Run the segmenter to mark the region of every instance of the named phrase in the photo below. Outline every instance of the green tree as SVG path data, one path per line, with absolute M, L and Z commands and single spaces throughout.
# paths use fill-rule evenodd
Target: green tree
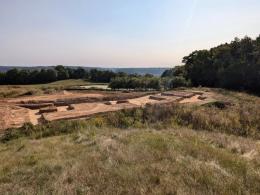
M 60 80 L 64 80 L 69 79 L 69 75 L 68 71 L 64 66 L 60 65 L 59 65 L 55 67 L 55 69 L 57 72 L 57 79 Z

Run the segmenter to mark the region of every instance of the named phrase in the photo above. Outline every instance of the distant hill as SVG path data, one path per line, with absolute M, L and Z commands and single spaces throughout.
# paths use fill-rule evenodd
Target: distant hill
M 88 67 L 83 67 L 83 68 L 88 70 L 96 68 L 96 69 L 103 70 L 110 70 L 116 72 L 124 72 L 128 74 L 138 74 L 142 75 L 147 74 L 151 74 L 155 76 L 159 76 L 166 70 L 170 68 L 106 68 Z M 54 68 L 54 66 L 36 66 L 32 67 L 10 66 L 0 66 L 0 72 L 5 72 L 9 70 L 14 68 L 21 69 L 27 69 L 34 70 L 45 69 Z M 66 66 L 68 67 L 73 68 L 77 68 L 80 66 Z

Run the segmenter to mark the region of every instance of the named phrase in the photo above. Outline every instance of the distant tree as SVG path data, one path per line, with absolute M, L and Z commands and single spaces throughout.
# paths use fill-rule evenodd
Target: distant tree
M 6 82 L 6 74 L 2 72 L 0 72 L 0 84 L 5 84 Z
M 60 80 L 64 80 L 69 79 L 69 75 L 68 71 L 64 66 L 60 65 L 59 65 L 55 67 L 55 69 L 57 72 L 57 79 Z
M 147 77 L 143 76 L 135 77 L 131 76 L 127 76 L 125 77 L 116 77 L 112 79 L 109 85 L 110 88 L 115 89 L 136 89 L 145 90 L 150 89 L 159 90 L 160 88 L 160 79 L 156 77 Z
M 179 87 L 186 87 L 190 86 L 189 80 L 188 82 L 184 77 L 180 76 L 176 76 L 175 78 L 174 76 L 170 83 L 170 87 L 171 89 Z
M 7 85 L 8 84 L 17 84 L 19 80 L 19 73 L 18 69 L 14 68 L 15 69 L 8 70 L 6 73 L 6 77 L 5 77 Z
M 116 73 L 115 73 L 111 71 L 103 71 L 95 69 L 91 69 L 89 75 L 90 81 L 95 82 L 105 83 L 109 83 L 110 82 L 112 78 L 116 77 Z
M 46 82 L 53 82 L 57 80 L 57 71 L 52 69 L 47 69 L 46 71 L 46 75 L 47 79 L 46 77 Z
M 162 73 L 161 77 L 170 77 L 179 76 L 186 77 L 186 70 L 184 66 L 175 66 L 174 68 L 166 70 Z

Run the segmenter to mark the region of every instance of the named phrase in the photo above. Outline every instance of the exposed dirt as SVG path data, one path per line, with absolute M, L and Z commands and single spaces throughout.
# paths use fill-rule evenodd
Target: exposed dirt
M 60 112 L 49 113 L 43 114 L 43 117 L 45 121 L 52 121 L 68 119 L 74 119 L 85 118 L 95 114 L 116 111 L 124 109 L 128 109 L 132 108 L 137 107 L 136 105 L 128 103 L 117 104 L 111 105 L 107 105 L 103 103 L 86 103 L 82 104 L 74 105 L 73 104 L 74 110 L 72 110 Z
M 186 103 L 197 103 L 202 101 L 204 100 L 199 99 L 200 95 L 196 95 L 189 98 L 186 98 L 180 101 L 179 103 L 183 104 Z
M 36 96 L 29 96 L 17 98 L 13 98 L 0 100 L 0 113 L 2 117 L 0 120 L 0 130 L 2 130 L 13 127 L 20 127 L 25 123 L 31 123 L 35 125 L 43 121 L 49 121 L 87 118 L 96 114 L 115 111 L 125 109 L 130 109 L 139 107 L 143 107 L 148 104 L 160 104 L 173 102 L 198 104 L 202 104 L 212 100 L 212 94 L 208 94 L 204 92 L 182 91 L 165 92 L 165 93 L 147 95 L 147 93 L 141 93 L 135 92 L 131 93 L 113 92 L 101 93 L 97 92 L 85 93 L 63 91 L 62 93 L 56 94 Z M 44 103 L 52 103 L 58 107 L 50 106 L 54 109 L 45 108 L 40 111 L 40 106 Z M 25 108 L 27 104 L 32 104 L 31 109 Z M 48 113 L 42 113 L 47 109 Z M 62 105 L 58 103 L 63 102 Z
M 31 122 L 30 117 L 31 117 L 30 112 L 30 110 L 28 109 L 15 106 L 12 105 L 0 104 L 0 130 L 2 130 L 13 127 L 16 128 L 20 127 L 25 123 Z
M 131 99 L 129 99 L 129 103 L 139 106 L 143 107 L 144 106 L 148 103 L 150 103 L 159 102 L 156 100 L 154 100 L 149 97 L 151 96 L 145 96 L 143 97 Z
M 54 102 L 70 100 L 76 100 L 80 98 L 94 98 L 98 99 L 99 98 L 103 98 L 104 96 L 103 94 L 95 93 L 80 93 L 62 92 L 64 93 L 46 95 L 36 96 L 29 96 L 17 98 L 12 98 L 5 100 L 9 103 L 41 103 Z

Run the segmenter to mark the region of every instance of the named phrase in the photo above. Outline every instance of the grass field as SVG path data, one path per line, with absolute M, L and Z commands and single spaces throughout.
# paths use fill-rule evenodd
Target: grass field
M 45 93 L 53 93 L 57 91 L 62 90 L 73 87 L 80 86 L 89 86 L 94 85 L 92 86 L 97 86 L 97 84 L 95 83 L 91 83 L 81 79 L 69 79 L 71 80 L 66 80 L 58 81 L 51 83 L 45 84 L 25 85 L 0 85 L 0 98 L 17 97 L 23 95 L 37 95 Z
M 260 98 L 242 93 L 231 92 L 223 90 L 213 90 L 218 93 L 217 99 L 219 103 L 202 106 L 183 105 L 159 106 L 151 106 L 144 109 L 137 109 L 130 111 L 122 111 L 107 115 L 98 116 L 89 120 L 61 121 L 38 126 L 26 125 L 19 129 L 11 130 L 1 138 L 0 147 L 0 193 L 19 194 L 260 194 Z M 224 102 L 229 102 L 224 107 L 220 106 Z

